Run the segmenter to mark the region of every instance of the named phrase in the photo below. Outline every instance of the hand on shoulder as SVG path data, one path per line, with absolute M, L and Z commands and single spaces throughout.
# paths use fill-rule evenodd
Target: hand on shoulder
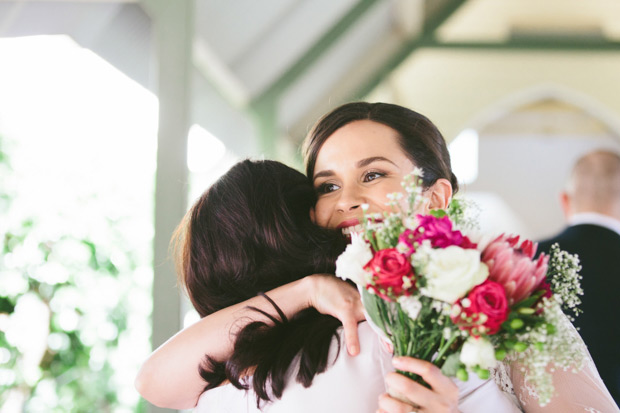
M 322 274 L 315 274 L 305 278 L 307 278 L 310 284 L 310 292 L 308 305 L 314 308 L 321 313 L 330 315 L 341 321 L 343 327 L 346 345 L 349 354 L 353 356 L 359 354 L 360 348 L 357 325 L 361 321 L 365 320 L 363 309 L 359 294 L 356 288 L 347 282 L 340 279 L 332 275 Z

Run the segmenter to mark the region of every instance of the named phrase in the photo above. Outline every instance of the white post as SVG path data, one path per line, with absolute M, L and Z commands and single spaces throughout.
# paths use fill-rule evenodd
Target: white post
M 193 20 L 194 0 L 143 0 L 142 3 L 152 20 L 155 37 L 156 51 L 157 93 L 159 100 L 159 121 L 155 205 L 154 267 L 152 330 L 152 344 L 155 349 L 181 328 L 181 298 L 177 286 L 174 264 L 169 253 L 169 243 L 174 230 L 186 212 L 188 192 L 187 149 L 187 136 L 191 120 L 191 109 L 192 45 L 194 34 Z M 149 406 L 149 413 L 164 412 L 170 410 Z

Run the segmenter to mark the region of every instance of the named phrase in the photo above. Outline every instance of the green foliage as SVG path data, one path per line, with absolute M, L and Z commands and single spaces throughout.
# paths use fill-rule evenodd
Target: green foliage
M 12 179 L 11 166 L 0 136 L 0 238 L 2 242 L 0 258 L 0 405 L 15 397 L 24 401 L 22 411 L 76 412 L 144 411 L 144 404 L 138 402 L 137 394 L 127 396 L 140 357 L 148 351 L 147 333 L 137 333 L 137 327 L 146 328 L 131 320 L 134 299 L 143 304 L 150 295 L 148 284 L 134 275 L 148 266 L 148 244 L 140 247 L 119 225 L 132 217 L 109 217 L 103 212 L 93 212 L 101 201 L 94 197 L 83 197 L 87 200 L 81 205 L 92 227 L 85 227 L 74 214 L 52 213 L 51 217 L 30 215 L 19 208 L 20 193 L 6 189 L 19 187 Z M 142 324 L 147 325 L 149 309 L 143 309 Z
M 458 372 L 462 369 L 466 375 L 466 370 L 462 368 L 462 364 L 460 361 L 460 353 L 453 353 L 446 357 L 445 362 L 441 368 L 442 373 L 447 376 L 452 377 L 456 376 Z

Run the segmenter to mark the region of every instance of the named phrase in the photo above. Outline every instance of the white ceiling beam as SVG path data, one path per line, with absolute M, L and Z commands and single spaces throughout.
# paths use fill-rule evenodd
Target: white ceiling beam
M 247 106 L 250 101 L 251 97 L 247 89 L 223 60 L 219 58 L 215 52 L 200 37 L 196 36 L 194 40 L 193 49 L 193 61 L 194 65 L 201 75 L 232 105 L 238 108 L 243 108 Z
M 396 31 L 406 37 L 411 38 L 419 36 L 421 33 L 424 25 L 425 15 L 424 6 L 425 8 L 425 0 L 394 0 L 393 11 L 393 17 L 394 21 L 393 26 Z

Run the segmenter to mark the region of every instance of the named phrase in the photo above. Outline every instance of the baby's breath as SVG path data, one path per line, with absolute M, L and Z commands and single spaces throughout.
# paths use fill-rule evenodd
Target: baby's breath
M 571 310 L 576 317 L 581 311 L 578 306 L 581 302 L 579 295 L 583 295 L 583 291 L 580 285 L 581 276 L 579 272 L 581 269 L 579 262 L 578 256 L 570 254 L 565 251 L 560 250 L 559 245 L 556 243 L 551 246 L 550 257 L 548 267 L 547 277 L 550 282 L 552 290 L 556 299 L 565 310 Z
M 397 246 L 399 237 L 404 230 L 402 219 L 400 214 L 389 214 L 384 217 L 383 222 L 379 225 L 377 225 L 375 233 L 376 239 L 378 244 L 381 249 L 388 248 L 392 248 Z
M 479 223 L 480 207 L 474 201 L 458 197 L 460 198 L 453 198 L 450 203 L 447 211 L 450 218 L 453 223 L 455 228 L 462 230 L 467 230 L 471 231 L 475 230 L 479 230 Z
M 580 371 L 586 361 L 585 356 L 586 352 L 583 343 L 560 308 L 558 301 L 553 299 L 544 299 L 540 307 L 544 312 L 544 318 L 546 322 L 517 335 L 517 341 L 530 344 L 527 350 L 521 353 L 516 353 L 517 358 L 526 373 L 526 382 L 534 388 L 539 399 L 539 403 L 542 407 L 549 402 L 555 392 L 552 380 L 553 369 L 571 370 L 575 372 Z M 549 366 L 554 366 L 550 370 Z
M 401 184 L 405 190 L 405 192 L 407 195 L 407 200 L 408 212 L 412 215 L 417 209 L 418 205 L 422 202 L 419 198 L 421 197 L 423 190 L 423 182 L 421 178 L 424 175 L 421 169 L 416 167 L 410 174 L 405 175 Z

